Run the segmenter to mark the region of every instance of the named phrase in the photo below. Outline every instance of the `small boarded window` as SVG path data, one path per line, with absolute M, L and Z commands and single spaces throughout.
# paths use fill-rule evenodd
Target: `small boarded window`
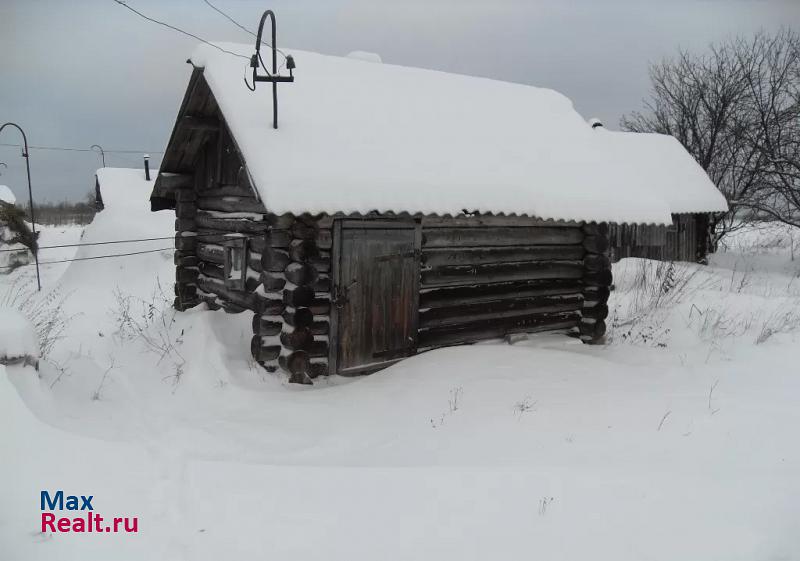
M 245 286 L 247 266 L 247 237 L 233 237 L 224 242 L 224 253 L 225 257 L 224 264 L 225 283 L 227 287 L 239 290 L 244 290 Z

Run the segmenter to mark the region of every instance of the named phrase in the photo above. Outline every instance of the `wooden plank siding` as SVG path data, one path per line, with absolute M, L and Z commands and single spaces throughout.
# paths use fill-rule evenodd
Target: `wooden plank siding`
M 627 257 L 635 257 L 659 260 L 696 262 L 705 258 L 703 226 L 705 215 L 697 214 L 673 214 L 673 222 L 670 226 L 614 224 L 609 226 L 610 257 L 614 262 Z

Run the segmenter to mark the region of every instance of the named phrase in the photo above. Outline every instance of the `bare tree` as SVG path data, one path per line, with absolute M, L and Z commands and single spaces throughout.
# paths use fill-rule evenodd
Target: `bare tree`
M 744 140 L 749 148 L 758 151 L 764 166 L 764 179 L 756 195 L 739 203 L 771 218 L 800 228 L 800 36 L 795 32 L 785 30 L 774 36 L 759 33 L 752 41 L 737 40 L 737 59 L 746 80 L 747 89 L 746 104 L 741 113 L 748 115 L 749 126 L 744 128 Z
M 621 124 L 626 131 L 667 133 L 677 138 L 693 156 L 727 198 L 730 210 L 727 214 L 712 217 L 708 239 L 714 248 L 721 237 L 743 225 L 743 219 L 758 213 L 795 224 L 798 210 L 798 119 L 798 34 L 785 30 L 771 36 L 761 32 L 749 40 L 738 38 L 711 46 L 707 54 L 697 55 L 684 51 L 651 67 L 652 90 L 643 112 L 635 112 L 623 118 Z

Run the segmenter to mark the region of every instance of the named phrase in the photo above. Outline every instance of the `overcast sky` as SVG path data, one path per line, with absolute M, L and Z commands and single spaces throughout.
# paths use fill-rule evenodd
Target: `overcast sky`
M 272 0 L 210 0 L 248 28 L 255 28 L 263 9 L 272 8 L 278 15 L 278 46 L 342 55 L 356 49 L 379 53 L 385 62 L 494 78 L 552 88 L 566 94 L 584 117 L 597 117 L 615 128 L 622 114 L 639 108 L 648 90 L 648 63 L 671 55 L 680 47 L 701 51 L 712 41 L 760 30 L 800 26 L 800 0 L 429 0 Z M 0 123 L 13 120 L 25 128 L 31 145 L 87 148 L 96 143 L 107 149 L 148 150 L 157 166 L 170 132 L 191 70 L 186 61 L 196 41 L 143 20 L 111 0 L 0 0 Z M 101 160 L 93 153 L 31 150 L 32 181 L 36 200 L 80 199 L 93 185 L 93 175 Z M 212 40 L 252 42 L 251 38 L 199 0 L 129 0 L 129 4 L 146 14 Z M 1 184 L 8 184 L 19 198 L 26 194 L 24 163 L 18 149 L 0 146 Z M 106 154 L 107 166 L 141 166 L 138 154 Z M 18 143 L 17 133 L 5 128 L 0 143 Z

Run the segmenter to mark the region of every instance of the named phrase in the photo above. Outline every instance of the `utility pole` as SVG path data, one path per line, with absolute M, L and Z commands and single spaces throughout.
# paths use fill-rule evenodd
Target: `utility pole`
M 35 247 L 34 254 L 36 264 L 37 284 L 38 290 L 41 291 L 41 284 L 39 264 L 38 253 L 38 242 L 36 232 L 35 217 L 31 183 L 29 159 L 29 151 L 27 137 L 22 128 L 18 125 L 12 122 L 8 122 L 0 126 L 0 134 L 4 130 L 6 126 L 10 126 L 14 127 L 22 134 L 24 145 L 22 157 L 25 157 L 29 197 L 30 212 L 31 224 Z

